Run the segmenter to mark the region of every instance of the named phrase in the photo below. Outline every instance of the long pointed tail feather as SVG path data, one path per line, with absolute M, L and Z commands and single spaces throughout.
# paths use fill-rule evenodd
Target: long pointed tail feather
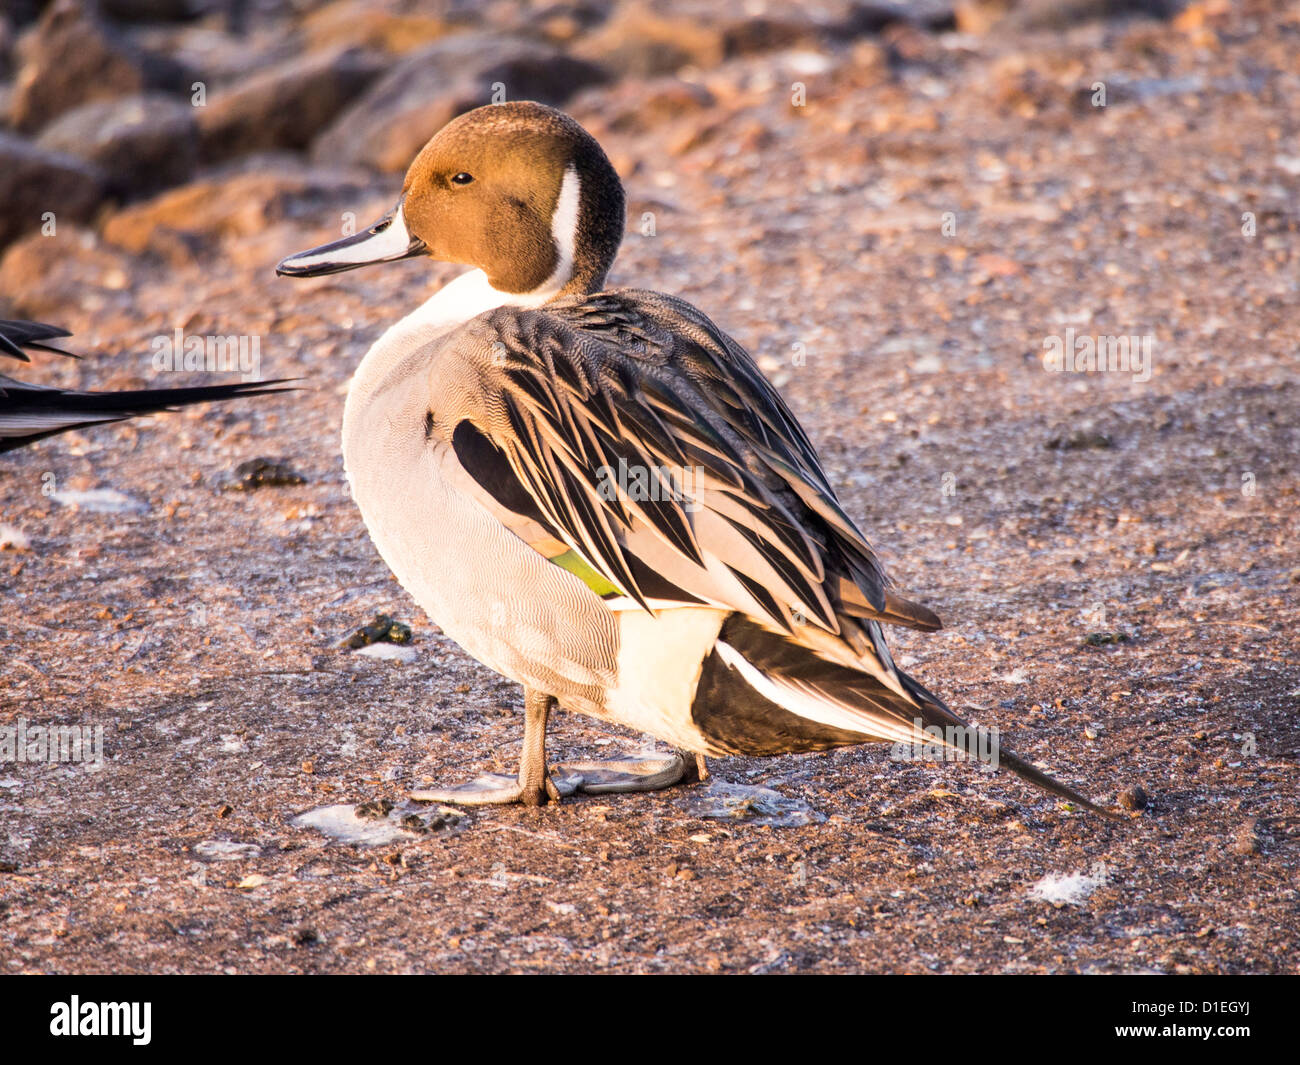
M 703 704 L 695 711 L 697 722 L 706 717 L 711 733 L 726 732 L 721 741 L 739 753 L 774 753 L 778 750 L 814 750 L 873 740 L 884 742 L 927 745 L 937 741 L 931 727 L 944 737 L 945 746 L 979 758 L 987 748 L 982 742 L 957 746 L 957 736 L 972 737 L 978 734 L 936 696 L 893 664 L 876 627 L 868 630 L 874 649 L 862 657 L 861 668 L 831 661 L 788 636 L 768 629 L 742 615 L 733 614 L 724 624 L 714 648 L 719 667 L 730 672 L 762 701 L 751 707 L 734 685 L 726 688 L 716 668 L 706 663 L 705 678 L 715 699 L 725 700 L 724 712 L 712 711 Z M 1044 790 L 1113 820 L 1124 820 L 998 745 L 996 762 Z
M 109 392 L 82 392 L 28 385 L 0 375 L 0 453 L 17 449 L 44 438 L 75 429 L 173 410 L 190 405 L 293 390 L 281 387 L 289 383 L 288 379 L 215 385 Z
M 59 327 L 44 323 L 21 320 L 0 320 L 0 351 L 23 362 L 31 361 L 22 348 L 28 347 L 74 358 L 79 357 L 47 342 L 54 339 L 72 336 L 69 332 Z
M 76 391 L 27 383 L 0 374 L 0 453 L 11 451 L 58 433 L 175 409 L 183 406 L 293 390 L 274 386 L 290 384 L 289 379 L 214 385 L 107 392 Z M 54 325 L 33 321 L 0 319 L 0 352 L 25 362 L 30 361 L 24 349 L 40 350 L 75 358 L 79 357 L 49 342 L 72 334 Z
M 1066 785 L 999 745 L 997 758 L 999 767 L 1005 766 L 1021 777 L 1045 791 L 1070 801 L 1111 820 L 1124 821 L 1123 817 L 1094 803 L 1075 790 Z M 920 717 L 927 724 L 951 724 L 966 728 L 970 727 L 955 714 L 936 696 L 914 679 L 900 671 L 899 675 L 905 687 L 917 702 L 921 712 Z

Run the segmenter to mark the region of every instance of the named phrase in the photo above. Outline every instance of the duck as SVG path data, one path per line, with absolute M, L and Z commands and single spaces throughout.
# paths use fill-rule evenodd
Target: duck
M 75 390 L 31 384 L 0 373 L 0 453 L 17 450 L 42 439 L 73 430 L 173 410 L 185 406 L 284 391 L 274 387 L 283 381 L 245 382 L 217 385 L 101 392 Z M 20 320 L 0 320 L 0 353 L 23 362 L 31 362 L 26 350 L 38 350 L 75 358 L 79 357 L 60 348 L 55 342 L 73 334 L 49 323 Z
M 545 805 L 574 791 L 647 791 L 704 778 L 709 757 L 783 755 L 869 743 L 947 743 L 971 727 L 895 663 L 885 639 L 887 625 L 934 632 L 942 625 L 933 611 L 898 594 L 871 545 L 841 503 L 805 430 L 748 353 L 699 309 L 670 293 L 606 286 L 624 235 L 626 212 L 623 184 L 598 142 L 573 118 L 547 105 L 521 101 L 490 104 L 457 116 L 430 139 L 410 165 L 394 207 L 367 229 L 281 260 L 277 274 L 302 279 L 406 260 L 430 259 L 469 267 L 381 334 L 361 360 L 348 387 L 342 419 L 342 448 L 349 487 L 378 553 L 427 616 L 477 661 L 523 687 L 524 734 L 518 772 L 412 791 L 412 798 L 444 803 Z M 648 734 L 674 750 L 609 762 L 547 764 L 546 725 L 556 707 Z M 1113 814 L 1026 761 L 995 747 L 996 761 L 1046 791 L 1106 817 Z

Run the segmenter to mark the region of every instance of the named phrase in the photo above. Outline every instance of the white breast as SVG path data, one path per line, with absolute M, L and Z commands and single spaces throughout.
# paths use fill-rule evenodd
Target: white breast
M 343 419 L 343 455 L 351 489 L 375 546 L 396 577 L 436 624 L 480 661 L 510 678 L 567 700 L 590 713 L 604 688 L 614 683 L 617 629 L 613 616 L 582 582 L 531 550 L 474 500 L 460 493 L 442 469 L 456 457 L 447 445 L 426 439 L 425 415 L 436 403 L 440 362 L 456 357 L 455 332 L 469 318 L 521 298 L 493 290 L 477 269 L 459 277 L 380 337 L 363 359 L 350 387 Z

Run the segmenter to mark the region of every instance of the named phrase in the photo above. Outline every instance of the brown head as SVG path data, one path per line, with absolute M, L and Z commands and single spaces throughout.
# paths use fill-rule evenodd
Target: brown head
M 442 261 L 468 264 L 483 270 L 495 290 L 521 294 L 591 292 L 600 288 L 622 242 L 625 216 L 623 189 L 616 173 L 596 141 L 568 115 L 532 101 L 481 106 L 453 120 L 429 141 L 409 168 L 398 203 L 393 211 L 363 233 L 286 258 L 276 269 L 285 276 L 313 276 L 422 255 Z

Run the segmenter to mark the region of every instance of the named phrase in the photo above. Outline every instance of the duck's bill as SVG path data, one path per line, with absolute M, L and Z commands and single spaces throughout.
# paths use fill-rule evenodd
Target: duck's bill
M 396 261 L 424 254 L 427 249 L 423 240 L 408 233 L 400 205 L 366 230 L 351 236 L 290 256 L 277 265 L 277 275 L 295 277 L 313 277 L 341 272 L 368 265 Z

